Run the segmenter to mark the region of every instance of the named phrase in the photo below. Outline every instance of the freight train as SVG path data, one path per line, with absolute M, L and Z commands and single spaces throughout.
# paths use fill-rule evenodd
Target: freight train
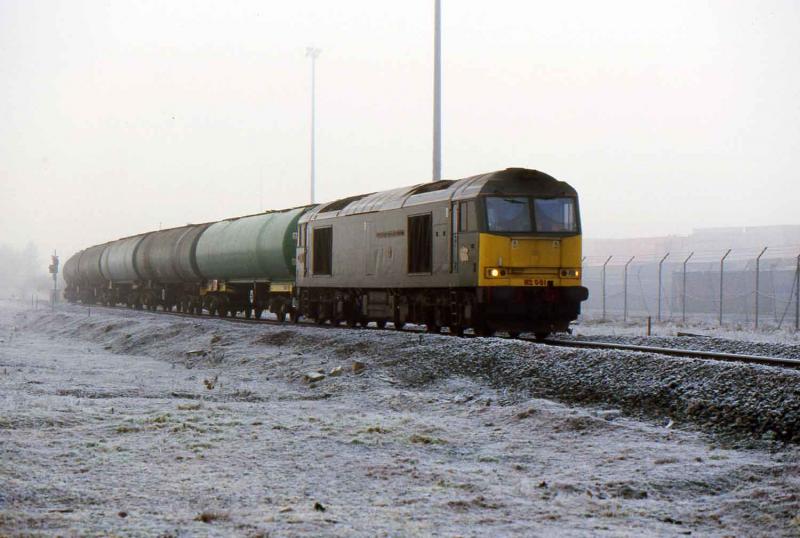
M 581 227 L 577 192 L 568 184 L 536 170 L 511 168 L 458 180 L 444 180 L 341 199 L 337 201 L 140 234 L 88 248 L 73 255 L 64 265 L 65 299 L 86 304 L 125 305 L 132 308 L 261 318 L 265 311 L 274 313 L 279 321 L 306 319 L 320 323 L 363 325 L 373 322 L 382 328 L 389 322 L 398 330 L 408 323 L 424 325 L 433 333 L 447 326 L 450 334 L 461 335 L 468 329 L 479 335 L 530 332 L 542 339 L 552 332 L 568 330 L 589 292 L 581 283 Z

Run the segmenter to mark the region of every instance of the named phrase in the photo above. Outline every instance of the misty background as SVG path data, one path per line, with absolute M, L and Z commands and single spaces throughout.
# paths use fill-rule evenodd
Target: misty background
M 28 279 L 20 260 L 35 253 L 42 274 L 47 270 L 46 256 L 56 248 L 64 261 L 79 248 L 141 232 L 308 203 L 310 63 L 304 56 L 306 45 L 324 49 L 317 63 L 317 199 L 322 201 L 427 181 L 431 178 L 433 1 L 310 0 L 301 2 L 136 2 L 0 0 L 0 268 Z M 535 168 L 572 183 L 581 195 L 584 232 L 588 239 L 688 235 L 696 228 L 800 224 L 798 160 L 800 153 L 800 4 L 795 1 L 560 2 L 443 0 L 443 176 L 452 179 L 511 166 Z

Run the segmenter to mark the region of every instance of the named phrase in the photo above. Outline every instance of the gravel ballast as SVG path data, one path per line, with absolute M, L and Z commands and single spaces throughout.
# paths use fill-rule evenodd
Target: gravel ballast
M 800 447 L 777 440 L 787 415 L 775 415 L 769 425 L 746 421 L 768 406 L 756 397 L 744 414 L 730 409 L 753 385 L 774 402 L 788 402 L 794 393 L 781 384 L 797 384 L 797 373 L 770 368 L 667 358 L 647 354 L 565 349 L 496 338 L 465 339 L 388 331 L 335 330 L 303 326 L 259 326 L 96 308 L 65 307 L 54 313 L 4 307 L 0 312 L 0 535 L 76 535 L 517 536 L 743 535 L 793 536 L 800 528 Z

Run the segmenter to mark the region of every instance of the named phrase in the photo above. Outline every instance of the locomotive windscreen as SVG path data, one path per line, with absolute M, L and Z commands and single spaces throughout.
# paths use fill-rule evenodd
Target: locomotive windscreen
M 553 199 L 534 199 L 534 212 L 536 224 L 536 230 L 540 232 L 577 232 L 577 227 L 574 200 L 570 198 L 557 198 Z
M 500 232 L 528 232 L 532 231 L 532 223 L 530 215 L 530 200 L 526 197 L 489 197 L 486 199 L 487 221 L 489 231 Z
M 523 196 L 508 197 L 492 196 L 485 199 L 488 232 L 522 233 L 529 232 L 562 233 L 574 233 L 578 231 L 575 209 L 575 201 L 571 198 L 533 199 Z

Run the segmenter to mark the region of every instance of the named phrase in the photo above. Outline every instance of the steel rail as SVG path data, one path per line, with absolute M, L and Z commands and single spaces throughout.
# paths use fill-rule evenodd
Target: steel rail
M 743 355 L 720 352 L 651 346 L 645 346 L 592 341 L 555 339 L 551 338 L 540 340 L 522 337 L 517 339 L 537 344 L 558 347 L 566 347 L 592 349 L 605 349 L 631 351 L 650 353 L 669 356 L 706 359 L 794 368 L 800 368 L 800 359 L 796 359 L 755 355 Z M 277 320 L 248 318 L 231 316 L 227 317 L 221 317 L 214 315 L 158 310 L 154 311 L 132 309 L 124 306 L 114 305 L 74 305 L 90 308 L 119 310 L 136 314 L 168 315 L 182 318 L 224 321 L 247 324 L 256 324 L 280 326 L 292 326 L 299 325 L 288 320 L 283 322 Z M 303 326 L 327 329 L 352 329 L 352 327 L 325 323 L 321 324 L 311 321 L 298 323 Z M 395 330 L 367 327 L 361 326 L 359 330 Z M 425 333 L 421 331 L 404 329 L 404 332 Z
M 800 368 L 800 359 L 796 359 L 755 355 L 746 355 L 709 351 L 634 345 L 592 341 L 567 340 L 555 339 L 547 339 L 539 342 L 543 344 L 564 347 L 619 350 L 643 352 L 663 355 L 718 360 L 722 361 L 747 363 L 786 367 Z

